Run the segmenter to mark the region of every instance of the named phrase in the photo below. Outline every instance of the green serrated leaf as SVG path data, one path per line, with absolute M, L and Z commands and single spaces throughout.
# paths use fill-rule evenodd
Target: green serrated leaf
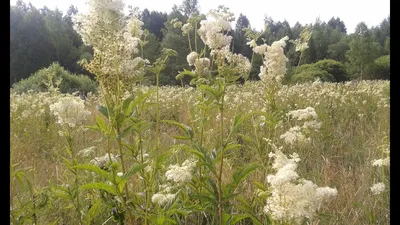
M 238 185 L 241 182 L 246 178 L 260 166 L 256 163 L 251 163 L 242 167 L 236 171 L 235 172 L 233 175 L 233 179 Z
M 129 97 L 123 101 L 122 108 L 123 113 L 125 116 L 129 116 L 131 113 L 130 107 L 129 107 L 131 102 L 132 102 L 133 99 L 134 101 L 134 97 Z
M 122 138 L 130 132 L 133 127 L 133 125 L 129 125 L 131 126 L 126 127 L 118 136 L 119 140 L 120 139 Z
M 96 124 L 101 131 L 105 133 L 107 133 L 109 129 L 105 122 L 100 116 L 96 116 Z
M 129 171 L 122 175 L 121 180 L 127 180 L 136 173 L 143 169 L 149 164 L 146 163 L 142 163 L 144 164 L 139 164 L 135 166 L 132 167 Z
M 224 151 L 229 151 L 229 150 L 241 148 L 243 145 L 239 144 L 231 143 L 227 145 L 224 149 Z
M 99 182 L 93 182 L 95 183 L 90 183 L 86 184 L 81 187 L 81 190 L 94 189 L 98 189 L 103 190 L 111 194 L 116 195 L 117 195 L 117 191 L 115 187 L 108 184 L 103 183 Z
M 173 138 L 181 140 L 190 140 L 191 138 L 187 136 L 181 136 L 177 135 L 179 136 L 173 136 Z
M 107 107 L 103 106 L 98 106 L 97 108 L 99 112 L 100 112 L 107 118 L 109 118 L 109 115 L 113 114 L 111 112 L 110 114 L 108 110 Z
M 187 136 L 176 136 L 173 138 L 179 139 L 188 140 L 192 139 L 194 135 L 193 131 L 190 127 L 178 122 L 171 120 L 163 120 L 160 122 L 168 123 L 177 126 L 183 130 Z
M 194 72 L 186 69 L 183 70 L 185 71 L 180 71 L 178 75 L 176 76 L 176 80 L 180 80 L 184 78 L 185 75 L 192 76 L 190 77 L 195 77 L 196 75 Z
M 255 181 L 252 182 L 260 189 L 264 191 L 268 190 L 264 187 L 264 185 L 259 182 Z
M 87 170 L 93 172 L 94 172 L 98 175 L 103 177 L 108 180 L 108 181 L 113 182 L 113 176 L 106 171 L 102 169 L 97 166 L 90 164 L 81 164 L 71 167 L 74 168 L 78 169 Z
M 225 214 L 224 212 L 223 217 L 223 224 L 229 225 L 233 225 L 244 219 L 248 218 L 249 217 L 248 215 L 240 214 Z
M 257 147 L 257 144 L 254 139 L 246 135 L 242 134 L 238 134 L 243 140 L 249 143 L 253 146 Z
M 92 223 L 93 218 L 94 218 L 100 214 L 101 205 L 102 201 L 103 200 L 100 199 L 96 200 L 89 210 L 87 214 L 86 220 L 86 224 L 89 225 Z

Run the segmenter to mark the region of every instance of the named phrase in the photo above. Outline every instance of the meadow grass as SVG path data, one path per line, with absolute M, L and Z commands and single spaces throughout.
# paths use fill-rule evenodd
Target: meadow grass
M 336 187 L 338 195 L 319 209 L 315 218 L 304 222 L 315 224 L 390 224 L 389 186 L 388 167 L 371 166 L 373 161 L 385 157 L 390 144 L 388 140 L 390 129 L 389 81 L 363 81 L 340 83 L 308 83 L 282 87 L 275 97 L 279 115 L 263 114 L 267 106 L 261 82 L 246 82 L 244 86 L 237 85 L 227 86 L 223 119 L 216 108 L 204 111 L 199 108 L 201 92 L 193 87 L 159 87 L 159 135 L 156 134 L 157 114 L 156 92 L 152 92 L 146 100 L 137 117 L 150 123 L 140 133 L 130 132 L 122 138 L 123 142 L 142 147 L 142 154 L 126 148 L 123 153 L 127 169 L 143 160 L 143 155 L 151 159 L 158 137 L 160 154 L 167 153 L 156 174 L 158 183 L 153 185 L 153 194 L 167 181 L 161 171 L 168 170 L 168 165 L 180 164 L 195 155 L 178 147 L 191 141 L 173 138 L 182 134 L 182 129 L 164 121 L 171 120 L 190 126 L 197 140 L 202 136 L 203 148 L 211 153 L 220 143 L 220 132 L 221 118 L 227 128 L 231 126 L 236 115 L 246 115 L 237 132 L 229 139 L 241 145 L 226 152 L 221 177 L 223 185 L 230 183 L 236 169 L 251 163 L 261 165 L 237 187 L 241 194 L 230 201 L 229 212 L 240 214 L 249 213 L 268 225 L 268 216 L 262 211 L 266 203 L 259 195 L 260 184 L 268 188 L 267 175 L 272 172 L 269 154 L 272 150 L 266 140 L 270 139 L 278 146 L 282 146 L 282 151 L 286 156 L 296 152 L 301 160 L 298 165 L 298 172 L 300 176 L 313 182 L 319 186 Z M 66 97 L 58 93 L 38 93 L 16 94 L 11 90 L 10 120 L 11 172 L 10 195 L 12 224 L 51 224 L 116 224 L 113 200 L 99 197 L 99 192 L 79 189 L 81 197 L 79 211 L 74 209 L 74 203 L 61 197 L 54 187 L 58 185 L 66 187 L 74 183 L 76 176 L 66 167 L 64 158 L 68 158 L 66 137 L 60 135 L 61 128 L 50 109 L 50 105 Z M 114 155 L 120 154 L 117 142 L 112 141 L 108 147 L 105 137 L 92 129 L 75 127 L 73 134 L 73 152 L 77 164 L 88 164 L 93 158 L 107 155 L 107 148 Z M 319 130 L 311 130 L 306 134 L 310 141 L 303 143 L 287 143 L 279 137 L 299 122 L 286 116 L 289 111 L 308 108 L 314 108 L 321 126 Z M 200 216 L 204 225 L 209 215 L 202 215 L 194 206 L 199 202 L 188 197 L 195 190 L 189 190 L 181 196 L 175 211 L 150 224 L 198 224 Z M 130 197 L 141 204 L 144 200 L 148 186 L 141 175 L 134 175 L 128 180 Z M 106 119 L 96 106 L 103 105 L 98 95 L 89 95 L 85 102 L 85 109 L 92 113 L 83 125 L 90 126 L 96 125 L 96 116 Z M 82 170 L 78 174 L 80 186 L 98 179 L 95 174 Z M 371 191 L 371 185 L 382 181 L 386 181 L 386 191 L 375 196 Z M 160 215 L 166 209 L 150 202 L 146 206 L 149 214 Z M 139 86 L 124 94 L 123 99 L 138 95 L 138 88 L 145 92 L 156 88 Z M 250 218 L 241 220 L 236 224 L 254 224 Z M 136 224 L 144 224 L 144 220 L 136 219 Z M 92 147 L 91 151 L 80 151 Z

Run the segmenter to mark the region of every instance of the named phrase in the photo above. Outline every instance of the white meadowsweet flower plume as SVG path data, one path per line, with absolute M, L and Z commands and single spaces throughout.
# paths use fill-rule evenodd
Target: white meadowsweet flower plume
M 199 58 L 201 59 L 196 59 L 194 63 L 196 70 L 197 73 L 204 75 L 209 73 L 210 65 L 210 60 L 207 58 Z
M 304 109 L 295 110 L 288 112 L 287 115 L 291 117 L 300 121 L 302 120 L 306 120 L 311 118 L 312 119 L 317 119 L 317 114 L 314 108 L 310 107 L 308 107 Z
M 78 125 L 82 125 L 82 121 L 83 122 L 88 119 L 91 114 L 91 112 L 85 109 L 84 101 L 77 97 L 69 96 L 61 97 L 58 102 L 50 105 L 50 110 L 54 116 L 59 120 L 56 122 L 63 126 L 68 126 L 72 128 L 76 127 Z
M 245 44 L 248 45 L 253 48 L 257 46 L 256 42 L 254 39 L 250 41 Z
M 227 57 L 226 57 L 231 66 L 235 69 L 235 72 L 242 75 L 246 75 L 250 72 L 251 68 L 251 64 L 248 58 L 240 54 L 227 54 Z
M 384 190 L 385 192 L 385 184 L 381 182 L 379 183 L 374 184 L 371 188 L 370 188 L 373 194 L 376 195 L 377 195 L 383 192 Z
M 267 46 L 267 50 L 264 54 L 264 61 L 263 66 L 260 67 L 260 72 L 259 77 L 265 84 L 269 85 L 271 84 L 280 85 L 281 81 L 284 76 L 286 72 L 286 64 L 288 60 L 284 53 L 283 49 L 286 45 L 286 41 L 289 39 L 286 35 L 285 37 L 278 41 L 275 41 L 271 46 Z
M 310 138 L 306 138 L 305 134 L 312 130 L 318 131 L 321 127 L 322 123 L 318 121 L 318 116 L 314 108 L 310 107 L 306 107 L 308 108 L 289 111 L 286 115 L 293 119 L 297 121 L 303 122 L 303 125 L 301 126 L 298 125 L 293 127 L 288 131 L 280 136 L 280 138 L 284 140 L 286 144 L 292 144 L 296 142 L 305 143 L 309 142 L 312 140 Z
M 258 54 L 263 55 L 265 54 L 269 46 L 266 44 L 265 44 L 258 46 L 254 46 L 253 49 L 254 53 Z
M 192 160 L 185 160 L 182 166 L 175 165 L 171 165 L 168 167 L 169 169 L 166 173 L 167 180 L 170 180 L 176 183 L 181 184 L 190 181 L 192 178 L 192 171 L 196 165 L 196 162 L 198 161 Z
M 337 192 L 336 188 L 323 187 L 319 187 L 311 181 L 304 179 L 299 179 L 299 176 L 296 171 L 297 163 L 300 159 L 297 154 L 292 154 L 290 159 L 285 156 L 280 150 L 276 150 L 274 153 L 270 153 L 270 157 L 274 158 L 273 168 L 277 170 L 276 174 L 267 175 L 267 181 L 270 183 L 272 196 L 267 199 L 267 203 L 264 208 L 264 212 L 271 215 L 276 220 L 291 222 L 301 224 L 305 218 L 311 219 L 317 210 L 321 207 L 322 203 L 336 196 Z
M 99 167 L 99 168 L 103 168 L 109 163 L 117 161 L 117 158 L 112 154 L 110 154 L 110 156 L 107 154 L 103 155 L 105 156 L 96 157 L 90 161 L 90 163 Z M 110 160 L 111 157 L 111 162 Z
M 130 77 L 135 76 L 143 72 L 137 63 L 140 58 L 136 58 L 132 55 L 140 53 L 138 47 L 141 42 L 140 39 L 143 34 L 142 26 L 143 24 L 137 17 L 133 16 L 128 20 L 123 12 L 124 4 L 122 0 L 88 0 L 89 8 L 87 14 L 79 14 L 73 17 L 73 27 L 82 38 L 85 44 L 93 47 L 94 51 L 94 58 L 87 66 L 89 70 L 98 76 L 104 74 L 111 75 L 109 80 L 113 80 L 115 76 Z
M 321 128 L 322 124 L 323 123 L 316 121 L 318 120 L 314 120 L 310 121 L 303 122 L 305 123 L 303 124 L 302 128 L 306 129 L 310 129 L 319 130 Z
M 189 65 L 189 66 L 193 66 L 195 62 L 198 58 L 198 53 L 193 51 L 194 52 L 189 53 L 187 56 L 187 61 Z
M 303 133 L 301 131 L 301 127 L 297 126 L 293 126 L 295 127 L 289 128 L 291 129 L 279 137 L 285 141 L 285 143 L 292 144 L 296 142 L 305 143 L 309 142 L 310 140 L 310 139 L 305 137 Z
M 143 32 L 142 27 L 144 23 L 137 18 L 136 17 L 132 17 L 130 21 L 128 22 L 127 27 L 129 32 L 132 36 L 137 38 L 140 39 L 140 38 L 143 34 Z
M 162 206 L 170 202 L 175 198 L 176 194 L 164 193 L 166 194 L 161 193 L 157 193 L 152 196 L 152 202 L 161 206 Z
M 390 166 L 390 157 L 387 157 L 383 159 L 378 159 L 373 161 L 372 165 L 375 166 L 379 167 L 386 166 Z
M 233 36 L 224 35 L 227 31 L 231 30 L 231 26 L 230 22 L 233 14 L 226 10 L 225 11 L 217 10 L 211 10 L 207 15 L 207 20 L 202 20 L 200 23 L 200 28 L 198 29 L 198 33 L 203 42 L 211 49 L 220 49 L 230 44 Z
M 181 29 L 182 29 L 182 33 L 186 35 L 187 33 L 188 35 L 190 31 L 194 29 L 192 25 L 190 24 L 192 23 L 187 23 L 183 25 Z

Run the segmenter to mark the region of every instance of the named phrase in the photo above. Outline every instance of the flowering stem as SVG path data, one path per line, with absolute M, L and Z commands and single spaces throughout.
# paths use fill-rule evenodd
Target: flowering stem
M 247 75 L 247 79 L 246 77 L 245 82 L 249 79 L 250 74 L 252 70 L 253 63 L 254 59 L 254 55 L 255 55 L 254 51 L 253 51 L 250 63 L 251 66 L 249 71 Z
M 197 22 L 196 20 L 195 27 L 194 35 L 195 39 L 195 50 L 197 53 L 197 31 L 196 33 L 197 29 Z
M 119 123 L 117 120 L 117 114 L 115 114 L 113 120 L 114 129 L 117 145 L 119 151 L 121 163 L 122 171 L 123 174 L 127 173 L 126 172 L 125 163 L 123 154 L 122 149 L 122 145 L 120 135 L 120 128 Z M 118 62 L 116 65 L 117 89 L 115 97 L 115 104 L 117 108 L 117 112 L 120 112 L 120 92 L 121 94 L 120 85 L 119 72 L 118 68 L 119 68 Z M 125 200 L 123 195 L 122 197 L 122 201 L 126 211 L 128 212 L 128 216 L 129 218 L 130 224 L 133 224 L 133 217 L 130 210 L 128 208 Z M 129 192 L 128 181 L 125 185 L 125 196 L 128 200 L 129 198 Z
M 202 109 L 201 126 L 200 143 L 200 147 L 203 147 L 204 128 L 204 122 L 205 112 L 205 108 Z M 203 179 L 202 178 L 202 166 L 199 166 L 199 180 Z M 198 218 L 198 224 L 201 224 L 201 213 L 200 211 Z M 204 103 L 204 93 L 201 93 L 201 102 Z M 200 194 L 202 189 L 200 184 L 199 189 Z
M 188 31 L 187 38 L 188 36 L 188 41 L 190 49 L 190 52 L 192 52 L 192 50 L 190 38 L 189 32 Z
M 225 85 L 225 81 L 224 84 L 220 109 L 221 110 L 220 114 L 221 136 L 221 146 L 222 144 L 221 151 L 221 159 L 219 171 L 218 180 L 218 210 L 219 224 L 222 225 L 222 220 L 223 216 L 222 214 L 223 210 L 222 201 L 222 197 L 223 193 L 222 188 L 222 172 L 224 157 L 224 150 L 225 146 L 224 141 L 224 121 L 223 123 L 224 117 L 224 103 Z
M 157 155 L 158 157 L 159 149 L 159 123 L 160 117 L 159 100 L 159 75 L 160 71 L 157 71 L 156 76 L 156 100 L 157 104 L 156 109 L 156 149 Z
M 302 50 L 301 52 L 298 64 L 296 68 L 296 72 L 300 64 L 303 52 Z
M 76 198 L 76 208 L 75 206 L 79 219 L 81 225 L 82 223 L 80 208 L 79 190 L 78 192 L 79 185 L 78 174 L 78 169 L 75 168 L 73 174 L 74 172 L 75 178 L 75 187 L 77 191 Z M 73 138 L 72 138 L 70 129 L 68 129 L 68 133 L 66 139 L 67 139 L 68 147 L 69 150 L 71 154 L 71 157 L 73 165 L 74 166 L 76 165 L 76 161 L 75 158 L 73 151 Z
M 122 148 L 121 138 L 119 137 L 118 137 L 120 133 L 120 129 L 117 123 L 116 126 L 116 130 L 117 146 L 119 151 L 121 162 L 122 169 L 122 173 L 125 174 L 126 169 L 125 168 L 123 155 Z M 128 213 L 130 224 L 134 224 L 133 221 L 133 217 L 130 210 L 129 210 L 125 200 L 124 196 L 121 196 L 122 199 L 121 199 L 125 208 L 125 209 Z M 128 181 L 125 185 L 125 194 L 126 199 L 129 199 L 129 194 Z

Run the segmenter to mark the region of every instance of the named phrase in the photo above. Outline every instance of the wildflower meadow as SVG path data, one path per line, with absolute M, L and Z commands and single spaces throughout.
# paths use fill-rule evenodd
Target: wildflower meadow
M 144 58 L 142 49 L 147 47 L 146 33 L 138 16 L 125 17 L 123 0 L 89 0 L 89 12 L 73 17 L 74 28 L 86 43 L 94 48 L 93 60 L 82 59 L 81 65 L 97 77 L 99 93 L 89 93 L 85 99 L 75 93 L 67 94 L 60 93 L 57 81 L 48 83 L 49 91 L 20 93 L 10 90 L 10 224 L 184 224 L 191 225 L 226 224 L 255 225 L 276 224 L 390 224 L 390 144 L 389 139 L 390 81 L 376 80 L 351 81 L 338 83 L 317 81 L 290 85 L 283 84 L 287 60 L 283 49 L 289 41 L 297 44 L 296 50 L 300 52 L 307 48 L 307 31 L 301 40 L 290 40 L 287 36 L 270 44 L 259 44 L 259 34 L 250 30 L 246 32 L 253 54 L 263 57 L 258 81 L 248 81 L 252 60 L 230 51 L 231 37 L 229 33 L 234 15 L 226 7 L 211 10 L 205 18 L 193 16 L 185 24 L 173 20 L 174 27 L 182 30 L 182 35 L 188 38 L 191 52 L 186 58 L 191 70 L 184 69 L 176 76 L 176 80 L 189 79 L 191 85 L 173 86 L 159 86 L 159 76 L 167 61 L 177 56 L 175 49 L 164 49 L 160 58 L 152 62 Z M 142 85 L 143 76 L 149 73 L 155 77 L 155 86 Z M 205 45 L 200 48 L 200 39 Z

